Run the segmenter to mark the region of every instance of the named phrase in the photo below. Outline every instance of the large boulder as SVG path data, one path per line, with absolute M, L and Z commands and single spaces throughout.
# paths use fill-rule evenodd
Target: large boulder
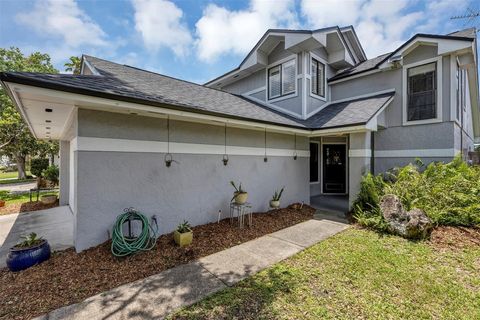
M 430 234 L 433 227 L 431 221 L 421 209 L 415 208 L 407 212 L 404 208 L 400 200 L 397 196 L 390 194 L 383 196 L 380 202 L 380 207 L 383 217 L 390 227 L 390 231 L 394 233 L 410 239 L 423 239 L 429 237 Z

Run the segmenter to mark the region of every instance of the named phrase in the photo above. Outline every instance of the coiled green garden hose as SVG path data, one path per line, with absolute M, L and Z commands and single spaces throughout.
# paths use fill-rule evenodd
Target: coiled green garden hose
M 156 235 L 158 231 L 158 226 L 155 219 L 156 230 L 155 230 L 149 222 L 147 217 L 132 208 L 127 208 L 124 213 L 118 216 L 114 225 L 112 233 L 112 238 L 111 251 L 114 256 L 119 257 L 123 257 L 139 251 L 147 251 L 153 249 L 156 243 Z M 135 220 L 140 221 L 142 225 L 141 233 L 135 237 L 131 237 L 123 235 L 123 225 Z

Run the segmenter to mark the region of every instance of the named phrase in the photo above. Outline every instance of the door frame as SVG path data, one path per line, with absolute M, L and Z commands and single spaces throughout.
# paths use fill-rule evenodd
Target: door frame
M 348 140 L 348 136 L 345 142 L 323 142 L 323 136 L 320 141 L 321 142 L 320 151 L 320 163 L 321 169 L 320 173 L 321 177 L 321 186 L 320 184 L 321 190 L 321 194 L 330 195 L 348 195 L 349 185 L 349 164 L 348 147 L 349 145 Z M 324 165 L 323 160 L 324 162 L 323 155 L 323 148 L 324 144 L 331 145 L 344 145 L 345 147 L 345 166 L 346 164 L 345 173 L 345 193 L 324 193 L 323 187 L 324 185 L 324 176 L 323 171 Z

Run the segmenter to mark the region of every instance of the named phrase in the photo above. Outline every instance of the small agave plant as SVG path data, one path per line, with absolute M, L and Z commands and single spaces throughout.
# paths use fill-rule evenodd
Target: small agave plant
M 275 191 L 270 202 L 270 207 L 275 209 L 280 207 L 280 200 L 282 195 L 285 188 L 286 187 L 283 187 L 279 190 L 281 191 L 275 190 Z

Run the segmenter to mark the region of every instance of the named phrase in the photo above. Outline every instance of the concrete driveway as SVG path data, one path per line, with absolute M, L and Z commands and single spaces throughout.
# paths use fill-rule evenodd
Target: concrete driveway
M 34 232 L 38 235 L 48 240 L 52 250 L 61 250 L 73 246 L 73 216 L 68 206 L 62 206 L 49 209 L 23 213 L 0 216 L 0 268 L 5 267 L 6 257 L 10 248 L 21 240 L 21 236 Z

